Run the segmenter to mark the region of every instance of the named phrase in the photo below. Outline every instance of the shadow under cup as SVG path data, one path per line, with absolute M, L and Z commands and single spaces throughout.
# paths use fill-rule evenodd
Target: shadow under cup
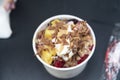
M 37 59 L 42 63 L 47 71 L 52 75 L 58 78 L 66 79 L 67 78 L 71 78 L 76 76 L 83 71 L 87 64 L 87 63 L 92 56 L 94 52 L 96 44 L 96 40 L 95 35 L 92 29 L 88 23 L 87 26 L 90 30 L 91 34 L 93 38 L 94 45 L 92 50 L 88 57 L 81 63 L 73 67 L 65 68 L 58 68 L 50 65 L 46 63 L 41 59 L 39 55 L 36 55 Z M 33 37 L 33 44 L 32 42 L 33 46 L 33 48 L 35 55 L 37 52 L 36 48 L 35 45 L 36 47 L 35 40 L 38 32 L 45 29 L 50 21 L 54 20 L 55 19 L 69 19 L 67 20 L 71 19 L 75 19 L 79 21 L 83 21 L 83 20 L 75 16 L 69 15 L 56 15 L 58 16 L 54 16 L 50 18 L 49 18 L 40 24 L 36 30 Z

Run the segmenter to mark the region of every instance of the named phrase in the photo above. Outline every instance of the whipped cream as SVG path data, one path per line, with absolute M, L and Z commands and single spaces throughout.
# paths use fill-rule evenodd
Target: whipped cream
M 61 57 L 66 61 L 70 59 L 73 55 L 73 54 L 72 50 L 69 50 L 69 47 L 71 46 L 68 45 L 56 44 L 55 47 L 57 50 L 57 54 L 60 58 Z M 66 57 L 66 55 L 67 55 L 67 56 Z

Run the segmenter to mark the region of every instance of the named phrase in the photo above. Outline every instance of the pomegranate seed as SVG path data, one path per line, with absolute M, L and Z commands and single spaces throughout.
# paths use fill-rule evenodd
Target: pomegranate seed
M 64 66 L 65 62 L 63 61 L 56 60 L 55 62 L 54 60 L 53 66 L 60 68 L 62 68 Z
M 82 57 L 81 58 L 78 62 L 78 64 L 79 64 L 85 60 L 88 56 L 88 54 L 86 54 Z
M 91 50 L 92 52 L 93 46 L 92 44 L 89 48 L 90 52 Z

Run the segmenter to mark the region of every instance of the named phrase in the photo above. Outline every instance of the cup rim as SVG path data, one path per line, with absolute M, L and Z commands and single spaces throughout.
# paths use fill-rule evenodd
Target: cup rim
M 32 41 L 32 45 L 34 53 L 37 58 L 43 65 L 53 69 L 65 71 L 68 70 L 72 70 L 77 68 L 83 65 L 88 62 L 94 53 L 96 45 L 96 39 L 95 34 L 93 30 L 89 24 L 87 22 L 87 27 L 90 29 L 91 33 L 92 36 L 94 41 L 94 45 L 92 50 L 88 57 L 82 62 L 79 64 L 75 66 L 66 68 L 58 68 L 50 65 L 45 62 L 41 59 L 39 55 L 36 55 L 37 51 L 35 45 L 35 40 L 38 33 L 41 27 L 42 26 L 47 23 L 47 24 L 51 21 L 55 19 L 63 18 L 66 19 L 67 18 L 76 19 L 80 21 L 84 21 L 84 20 L 76 16 L 66 14 L 62 14 L 60 15 L 56 15 L 49 18 L 43 21 L 37 28 L 34 33 Z

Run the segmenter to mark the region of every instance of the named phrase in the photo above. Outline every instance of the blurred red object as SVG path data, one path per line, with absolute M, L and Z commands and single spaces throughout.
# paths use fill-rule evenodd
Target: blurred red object
M 115 27 L 111 36 L 108 47 L 106 53 L 105 58 L 104 73 L 104 79 L 102 80 L 116 80 L 117 78 L 118 72 L 119 74 L 120 64 L 120 26 L 116 26 L 118 27 Z

